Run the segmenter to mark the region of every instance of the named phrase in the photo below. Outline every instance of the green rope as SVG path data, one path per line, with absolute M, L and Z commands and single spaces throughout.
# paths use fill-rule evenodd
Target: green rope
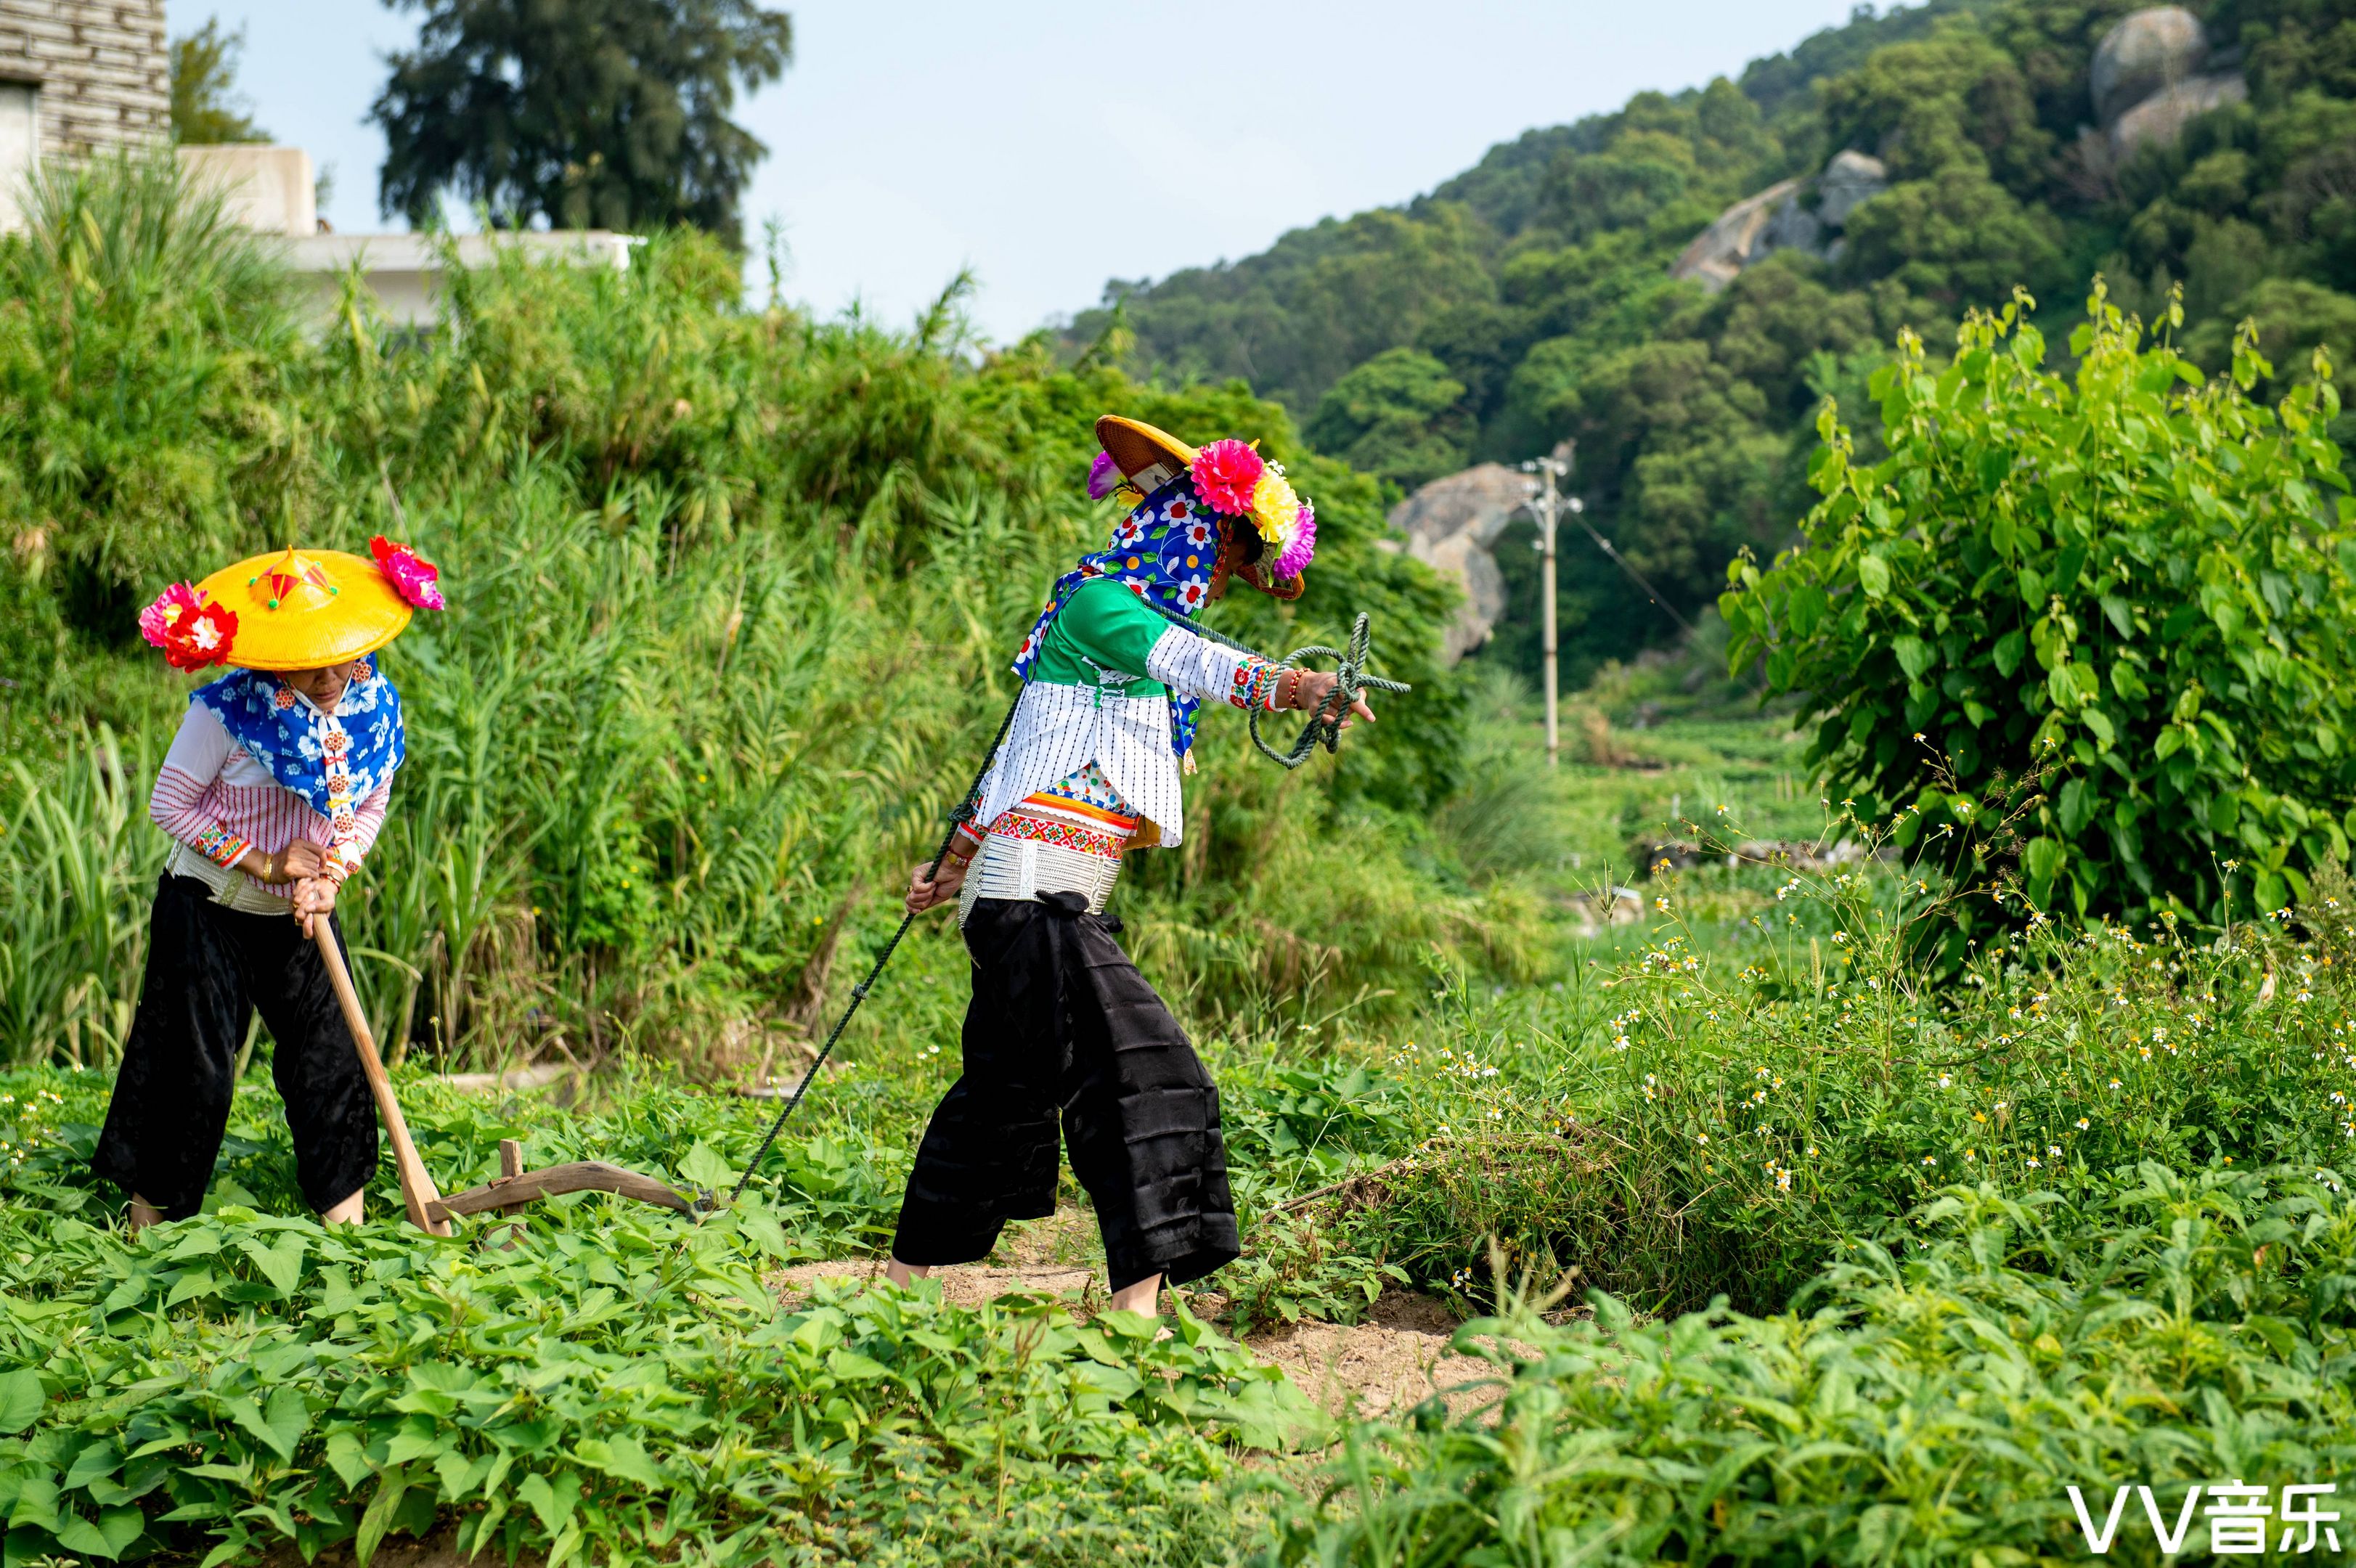
M 1309 656 L 1335 658 L 1337 683 L 1310 719 L 1289 750 L 1280 752 L 1268 743 L 1259 731 L 1263 710 L 1256 706 L 1249 712 L 1249 735 L 1261 752 L 1290 771 L 1301 766 L 1321 744 L 1330 753 L 1337 752 L 1342 723 L 1361 693 L 1366 689 L 1404 695 L 1412 686 L 1365 673 L 1371 656 L 1368 613 L 1362 612 L 1356 616 L 1347 651 L 1316 644 L 1297 649 L 1280 661 L 1269 660 L 1247 645 L 1206 626 L 1197 624 L 1175 612 L 1147 600 L 1148 606 L 1178 626 L 1221 645 L 1270 663 L 1280 671 L 1297 667 Z

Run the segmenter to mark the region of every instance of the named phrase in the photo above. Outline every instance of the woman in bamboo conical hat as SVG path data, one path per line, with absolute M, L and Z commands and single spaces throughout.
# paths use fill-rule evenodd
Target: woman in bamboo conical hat
M 219 1152 L 234 1089 L 235 1060 L 257 1008 L 277 1044 L 273 1068 L 293 1138 L 304 1198 L 329 1222 L 357 1221 L 379 1158 L 375 1106 L 313 934 L 322 920 L 342 939 L 333 913 L 339 887 L 361 866 L 381 827 L 405 746 L 399 696 L 373 657 L 408 625 L 416 608 L 443 608 L 436 570 L 408 549 L 377 539 L 369 559 L 334 550 L 291 549 L 243 560 L 196 583 L 170 587 L 139 617 L 142 632 L 179 671 L 225 665 L 230 672 L 198 688 L 155 782 L 149 816 L 173 840 L 155 898 L 143 990 L 92 1167 L 129 1193 L 132 1229 L 198 1212 Z
M 1237 579 L 1279 599 L 1297 598 L 1314 548 L 1315 517 L 1281 472 L 1242 441 L 1222 440 L 1198 450 L 1151 426 L 1111 415 L 1099 420 L 1090 496 L 1119 493 L 1127 507 L 1107 546 L 1061 578 L 1013 662 L 1026 686 L 967 824 L 936 877 L 913 872 L 906 903 L 916 912 L 955 898 L 972 964 L 973 997 L 962 1030 L 962 1072 L 926 1129 L 905 1192 L 888 1272 L 894 1283 L 988 1254 L 1005 1222 L 1053 1212 L 1060 1139 L 1098 1215 L 1116 1307 L 1153 1312 L 1161 1283 L 1194 1280 L 1238 1255 L 1215 1088 L 1182 1029 L 1115 941 L 1121 924 L 1104 912 L 1125 852 L 1182 840 L 1182 773 L 1203 702 L 1272 709 L 1313 709 L 1334 689 L 1333 675 L 1284 670 L 1211 641 L 1183 625 Z

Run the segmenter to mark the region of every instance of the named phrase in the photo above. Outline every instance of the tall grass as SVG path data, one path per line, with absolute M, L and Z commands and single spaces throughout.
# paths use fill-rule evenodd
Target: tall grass
M 13 792 L 0 821 L 0 912 L 5 912 L 9 937 L 0 944 L 0 1040 L 40 1043 L 14 1054 L 39 1061 L 55 1057 L 77 1066 L 109 1060 L 121 1050 L 136 1001 L 146 939 L 135 903 L 142 882 L 161 860 L 145 824 L 145 786 L 159 754 L 151 744 L 134 744 L 129 753 L 111 730 L 78 736 L 64 768 L 47 784 L 20 758 L 6 764 Z
M 455 1062 L 657 1049 L 718 1074 L 788 1058 L 894 919 L 895 889 L 963 785 L 1013 688 L 1004 662 L 1053 576 L 1109 521 L 1078 494 L 1097 412 L 1121 408 L 1182 429 L 1259 433 L 1319 503 L 1323 548 L 1310 595 L 1292 607 L 1231 600 L 1214 620 L 1274 650 L 1335 636 L 1356 609 L 1372 611 L 1387 668 L 1419 686 L 1350 756 L 1294 776 L 1249 763 L 1238 729 L 1209 716 L 1183 850 L 1141 859 L 1129 896 L 1143 958 L 1200 1022 L 1251 1029 L 1337 1007 L 1401 1011 L 1435 946 L 1484 972 L 1526 976 L 1541 957 L 1535 910 L 1513 887 L 1468 882 L 1426 818 L 1461 788 L 1462 697 L 1432 660 L 1448 592 L 1418 565 L 1371 548 L 1382 524 L 1374 484 L 1300 449 L 1281 411 L 1234 389 L 1144 389 L 1103 368 L 1061 369 L 1033 344 L 984 356 L 965 341 L 954 289 L 909 332 L 740 307 L 733 261 L 696 236 L 658 237 L 623 272 L 534 265 L 511 253 L 478 272 L 455 270 L 434 329 L 396 329 L 351 291 L 323 334 L 298 331 L 272 260 L 149 165 L 114 165 L 68 176 L 44 197 L 31 237 L 0 241 L 0 494 L 16 533 L 0 555 L 0 743 L 17 763 L 0 787 L 13 831 L 0 846 L 0 971 L 10 976 L 0 1061 L 112 1051 L 136 977 L 141 905 L 161 839 L 140 824 L 140 797 L 189 683 L 161 669 L 129 633 L 132 611 L 165 583 L 292 539 L 358 550 L 375 531 L 409 539 L 443 566 L 455 608 L 421 620 L 382 659 L 406 701 L 412 745 L 388 830 L 345 909 L 371 1006 L 392 1043 Z M 919 944 L 955 941 L 945 919 Z

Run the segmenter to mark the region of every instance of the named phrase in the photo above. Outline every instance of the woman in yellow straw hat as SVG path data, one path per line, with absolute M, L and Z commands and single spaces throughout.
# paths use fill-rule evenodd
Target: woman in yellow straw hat
M 230 1107 L 236 1056 L 257 1008 L 277 1042 L 273 1068 L 293 1138 L 304 1198 L 330 1222 L 357 1222 L 379 1153 L 373 1101 L 313 934 L 322 918 L 342 941 L 333 915 L 337 890 L 374 844 L 405 747 L 398 693 L 369 657 L 406 628 L 415 608 L 443 609 L 435 568 L 407 549 L 376 539 L 369 560 L 340 551 L 292 549 L 240 562 L 194 585 L 174 584 L 140 616 L 142 632 L 177 670 L 230 666 L 230 673 L 197 689 L 155 783 L 149 815 L 174 840 L 155 899 L 142 994 L 92 1167 L 129 1192 L 131 1228 L 197 1213 L 208 1187 Z

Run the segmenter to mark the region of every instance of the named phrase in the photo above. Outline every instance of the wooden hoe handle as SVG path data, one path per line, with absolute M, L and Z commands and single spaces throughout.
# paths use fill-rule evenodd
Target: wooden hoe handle
M 435 1236 L 451 1234 L 451 1221 L 441 1213 L 441 1196 L 414 1146 L 359 1005 L 353 984 L 327 918 L 322 916 L 314 922 L 314 933 L 381 1118 L 393 1147 L 396 1167 L 408 1219 L 413 1225 Z

